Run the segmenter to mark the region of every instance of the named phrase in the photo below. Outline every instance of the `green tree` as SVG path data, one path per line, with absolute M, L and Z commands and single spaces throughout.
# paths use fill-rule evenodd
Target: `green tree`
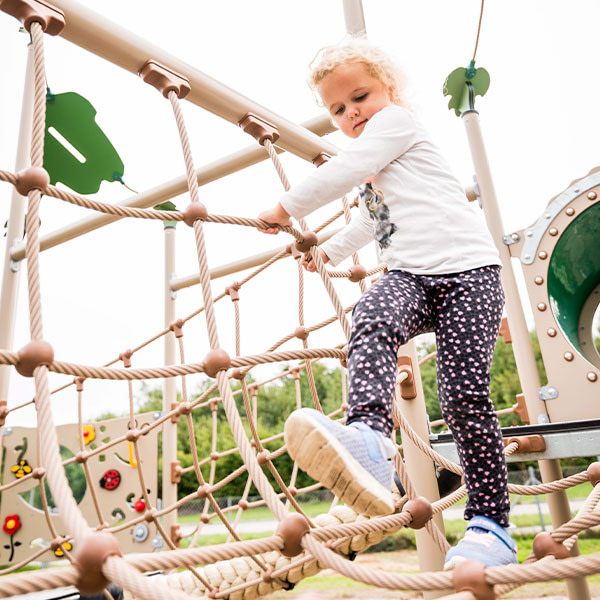
M 498 338 L 490 370 L 490 396 L 497 410 L 507 408 L 516 403 L 516 395 L 522 392 L 521 385 L 511 344 L 505 343 L 502 338 Z M 431 421 L 442 418 L 437 395 L 436 360 L 432 359 L 421 366 L 421 373 L 427 412 Z M 537 334 L 534 330 L 530 335 L 537 366 L 541 382 L 546 383 L 546 376 L 544 368 Z M 521 425 L 520 419 L 515 414 L 510 415 L 501 415 L 500 420 L 502 426 Z M 418 350 L 419 357 L 422 358 L 428 354 L 435 351 L 435 345 L 432 341 L 419 345 Z

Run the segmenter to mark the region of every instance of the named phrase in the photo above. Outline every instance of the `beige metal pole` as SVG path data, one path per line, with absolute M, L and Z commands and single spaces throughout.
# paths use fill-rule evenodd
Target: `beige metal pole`
M 177 458 L 177 424 L 168 420 L 163 424 L 162 447 L 163 462 L 162 467 L 162 506 L 171 506 L 177 502 L 177 484 L 171 482 L 171 465 Z M 176 228 L 174 224 L 165 224 L 164 232 L 165 238 L 164 285 L 164 306 L 165 328 L 169 327 L 176 319 L 175 293 L 170 290 L 170 282 L 175 272 L 175 244 Z M 176 378 L 164 378 L 163 383 L 163 413 L 168 412 L 177 400 Z M 164 357 L 166 366 L 176 364 L 176 339 L 172 332 L 165 336 Z M 166 531 L 171 534 L 172 526 L 176 524 L 176 511 L 171 511 L 163 517 Z
M 254 145 L 221 158 L 196 170 L 199 186 L 204 185 L 258 163 L 269 157 L 264 148 Z M 122 217 L 100 214 L 92 215 L 42 236 L 40 242 L 40 250 L 43 251 L 116 221 Z M 183 175 L 155 187 L 130 197 L 118 204 L 122 206 L 141 208 L 153 207 L 188 191 L 187 176 Z M 320 136 L 326 135 L 334 130 L 330 117 L 325 113 L 304 122 L 300 125 Z M 20 243 L 11 250 L 11 258 L 15 261 L 21 261 L 25 255 L 25 243 Z M 283 151 L 277 148 L 278 153 Z
M 512 338 L 513 350 L 529 415 L 533 422 L 544 423 L 549 421 L 545 405 L 538 395 L 538 391 L 541 385 L 536 365 L 535 358 L 513 269 L 509 250 L 503 241 L 503 226 L 481 131 L 478 113 L 474 111 L 468 111 L 462 115 L 470 147 L 484 212 L 487 223 L 500 254 L 503 267 L 502 272 L 502 280 L 507 300 L 506 311 Z M 548 502 L 554 528 L 572 519 L 568 500 L 565 490 L 548 494 Z M 543 482 L 548 482 L 563 478 L 559 460 L 538 461 Z M 569 596 L 572 600 L 587 600 L 591 597 L 585 578 L 567 580 Z M 573 557 L 580 553 L 576 544 L 572 552 Z
M 11 350 L 13 343 L 21 264 L 12 262 L 10 254 L 10 247 L 22 240 L 24 228 L 26 204 L 27 198 L 22 196 L 13 187 L 6 237 L 6 250 L 4 258 L 2 285 L 0 292 L 0 348 Z M 16 157 L 16 172 L 30 165 L 30 151 L 32 116 L 33 80 L 33 49 L 31 43 L 27 50 L 27 57 L 21 117 Z M 0 366 L 0 408 L 7 400 L 11 366 Z
M 343 6 L 346 26 L 346 30 L 350 35 L 359 37 L 360 36 L 366 36 L 366 28 L 363 8 L 361 0 L 343 0 Z
M 418 358 L 415 347 L 415 342 L 412 340 L 400 348 L 398 354 L 410 357 L 418 396 L 409 400 L 402 399 L 398 385 L 396 391 L 396 400 L 400 411 L 421 439 L 429 440 L 429 429 Z M 432 502 L 439 500 L 439 492 L 433 463 L 408 437 L 403 435 L 402 442 L 406 468 L 409 477 L 415 488 L 417 495 L 425 496 Z M 445 556 L 425 529 L 415 530 L 420 572 L 442 570 Z M 424 592 L 424 598 L 427 600 L 447 595 L 447 591 Z M 441 514 L 435 514 L 433 519 L 436 525 L 444 532 L 443 518 Z
M 274 124 L 279 129 L 280 137 L 276 145 L 307 160 L 313 160 L 321 151 L 332 155 L 336 153 L 335 146 L 319 138 L 305 129 L 273 112 L 212 78 L 204 73 L 114 22 L 72 0 L 53 0 L 52 4 L 65 13 L 66 26 L 60 35 L 71 42 L 137 75 L 146 62 L 151 59 L 184 76 L 190 81 L 191 91 L 186 97 L 187 100 L 235 124 L 239 122 L 249 111 Z M 256 71 L 260 73 L 260 66 L 256 64 Z M 149 93 L 157 93 L 149 89 Z

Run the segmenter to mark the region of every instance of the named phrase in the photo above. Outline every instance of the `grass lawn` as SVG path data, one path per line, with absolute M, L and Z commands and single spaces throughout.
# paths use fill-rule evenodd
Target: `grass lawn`
M 242 512 L 241 521 L 256 520 L 272 520 L 275 518 L 271 510 L 265 506 L 250 508 Z M 327 513 L 331 507 L 331 502 L 308 502 L 299 504 L 309 517 L 314 517 L 320 514 Z M 198 523 L 199 518 L 199 514 L 178 516 L 177 522 L 182 525 L 194 525 Z M 236 517 L 237 511 L 233 511 L 228 513 L 230 521 L 234 521 Z M 217 516 L 211 522 L 215 523 L 220 522 Z
M 251 508 L 243 512 L 241 516 L 241 521 L 256 520 L 270 520 L 274 518 L 272 513 L 269 508 L 265 506 Z M 300 504 L 309 517 L 314 517 L 320 514 L 328 512 L 331 506 L 331 502 L 309 502 Z M 587 482 L 582 484 L 575 486 L 567 490 L 567 495 L 570 500 L 586 498 L 592 491 L 591 483 Z M 179 516 L 177 520 L 180 525 L 194 525 L 198 523 L 198 514 Z M 518 527 L 539 524 L 539 518 L 536 516 L 534 521 L 525 520 L 527 524 L 517 516 L 512 519 Z M 520 496 L 519 504 L 535 503 L 535 496 Z M 228 513 L 231 521 L 235 520 L 236 510 Z M 463 499 L 454 506 L 463 506 L 467 499 Z M 541 502 L 546 502 L 546 495 L 539 496 Z M 517 496 L 511 494 L 511 502 L 514 502 Z M 215 518 L 212 522 L 216 523 L 219 519 Z

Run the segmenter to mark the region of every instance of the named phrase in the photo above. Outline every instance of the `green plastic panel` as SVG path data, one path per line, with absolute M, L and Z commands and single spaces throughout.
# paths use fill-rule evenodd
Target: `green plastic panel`
M 490 83 L 490 75 L 486 69 L 480 67 L 476 69 L 472 66 L 470 69 L 460 68 L 455 69 L 447 78 L 443 87 L 443 96 L 451 96 L 448 104 L 448 108 L 455 111 L 456 116 L 460 116 L 464 111 L 469 109 L 467 81 L 472 84 L 475 96 L 483 96 L 488 91 Z
M 124 173 L 124 165 L 113 145 L 95 121 L 96 111 L 89 101 L 74 92 L 49 95 L 46 105 L 46 128 L 44 146 L 44 168 L 49 172 L 51 185 L 60 181 L 78 193 L 89 194 L 97 192 L 103 179 L 110 182 L 120 179 Z M 83 163 L 62 143 L 47 130 L 54 128 L 83 158 Z
M 567 338 L 579 353 L 583 354 L 579 343 L 578 328 L 580 314 L 584 304 L 590 294 L 600 284 L 600 204 L 595 204 L 576 217 L 561 236 L 550 259 L 548 278 L 548 289 L 550 304 L 556 319 Z

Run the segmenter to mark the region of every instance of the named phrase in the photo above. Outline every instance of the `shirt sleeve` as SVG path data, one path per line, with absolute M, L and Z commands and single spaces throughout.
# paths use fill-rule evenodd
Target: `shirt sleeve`
M 371 220 L 365 212 L 362 206 L 360 206 L 358 215 L 344 228 L 320 246 L 329 258 L 332 265 L 336 266 L 343 260 L 373 240 L 373 225 Z
M 407 110 L 397 106 L 389 106 L 376 113 L 368 122 L 361 136 L 352 141 L 346 150 L 341 152 L 317 169 L 287 192 L 281 196 L 280 202 L 286 211 L 296 219 L 301 218 L 320 207 L 342 196 L 356 186 L 361 184 L 369 177 L 376 175 L 394 160 L 400 157 L 417 142 L 416 126 L 414 118 Z

